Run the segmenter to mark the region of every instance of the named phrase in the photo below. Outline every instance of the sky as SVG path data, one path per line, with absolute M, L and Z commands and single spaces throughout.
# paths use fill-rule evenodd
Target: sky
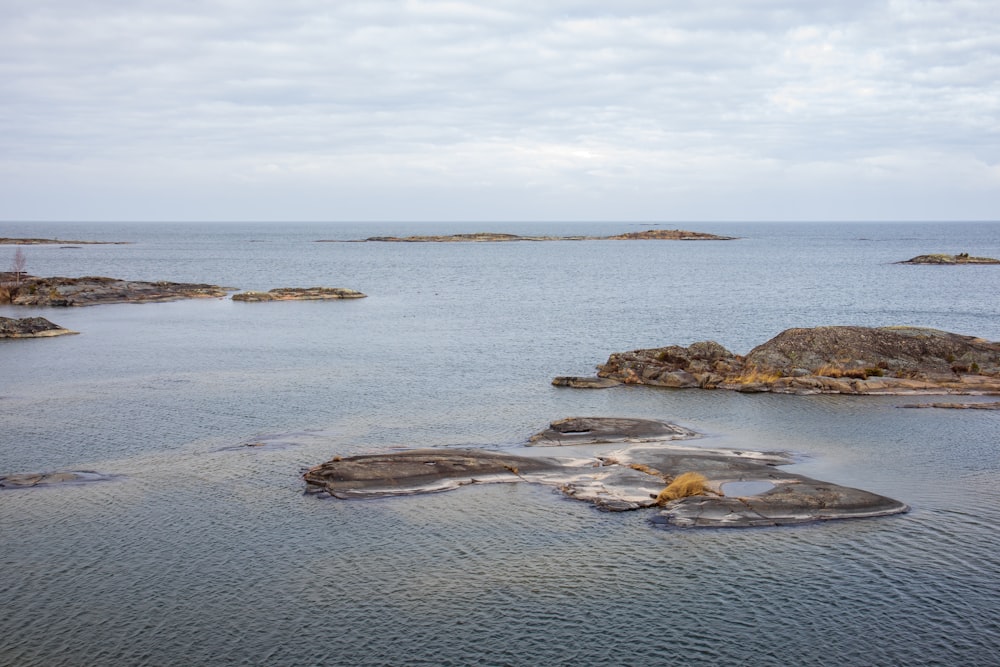
M 217 221 L 627 221 L 1000 220 L 1000 6 L 996 0 L 913 0 L 813 2 L 784 0 L 544 0 L 0 0 L 0 220 Z

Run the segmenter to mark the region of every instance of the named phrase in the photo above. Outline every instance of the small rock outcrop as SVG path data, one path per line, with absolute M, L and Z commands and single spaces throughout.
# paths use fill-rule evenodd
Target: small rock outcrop
M 987 257 L 976 257 L 970 256 L 967 252 L 954 255 L 944 254 L 930 254 L 917 256 L 905 261 L 897 262 L 899 264 L 949 265 L 970 264 L 1000 264 L 1000 260 Z
M 525 236 L 505 233 L 485 232 L 444 235 L 419 235 L 402 237 L 392 236 L 379 236 L 345 242 L 398 242 L 409 243 L 432 242 L 507 242 L 530 241 L 570 241 L 593 240 L 735 240 L 736 237 L 722 236 L 708 233 L 680 230 L 651 229 L 646 231 L 625 233 L 611 236 Z M 340 242 L 335 240 L 321 240 L 317 242 Z
M 443 491 L 475 483 L 526 482 L 554 487 L 565 495 L 610 512 L 655 508 L 654 523 L 683 527 L 740 527 L 793 524 L 822 520 L 884 516 L 908 511 L 906 504 L 874 493 L 820 481 L 775 468 L 795 460 L 785 452 L 760 452 L 677 445 L 666 441 L 698 435 L 668 422 L 632 418 L 578 417 L 552 422 L 548 428 L 530 438 L 529 444 L 540 447 L 574 446 L 573 456 L 566 458 L 525 456 L 503 452 L 469 449 L 424 449 L 332 459 L 307 471 L 303 477 L 310 490 L 343 499 L 392 496 Z M 620 446 L 608 452 L 607 445 Z
M 987 394 L 1000 393 L 1000 344 L 973 337 L 926 328 L 832 326 L 804 329 L 789 329 L 741 357 L 712 341 L 696 343 L 687 347 L 673 346 L 612 354 L 606 363 L 598 367 L 598 376 L 623 383 L 678 388 L 728 389 L 747 392 L 873 394 L 907 394 L 928 393 Z
M 180 283 L 164 281 L 150 282 L 125 280 L 116 278 L 95 276 L 77 277 L 38 277 L 22 274 L 15 282 L 11 273 L 0 274 L 0 281 L 13 288 L 8 287 L 9 302 L 13 305 L 67 307 L 105 304 L 163 302 L 193 298 L 223 297 L 233 289 L 207 284 Z
M 343 288 L 319 287 L 311 287 L 309 288 L 277 288 L 265 292 L 251 291 L 235 294 L 231 297 L 234 301 L 253 302 L 303 300 L 331 300 L 364 298 L 368 295 L 351 289 Z
M 0 317 L 0 338 L 27 338 L 48 337 L 79 333 L 59 326 L 44 318 L 39 317 L 21 318 L 14 318 Z

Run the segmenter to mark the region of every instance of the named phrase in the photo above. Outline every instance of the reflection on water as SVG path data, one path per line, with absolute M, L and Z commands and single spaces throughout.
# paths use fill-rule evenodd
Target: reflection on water
M 36 274 L 99 274 L 226 283 L 245 289 L 321 284 L 362 289 L 370 298 L 358 302 L 241 304 L 218 300 L 36 312 L 83 334 L 37 341 L 0 341 L 0 472 L 89 469 L 116 477 L 101 483 L 0 492 L 0 588 L 7 612 L 0 617 L 0 665 L 348 664 L 352 665 L 657 664 L 993 664 L 1000 651 L 1000 605 L 992 591 L 1000 560 L 993 535 L 1000 518 L 998 412 L 897 409 L 907 398 L 753 395 L 627 387 L 592 392 L 552 387 L 555 374 L 587 374 L 612 351 L 713 338 L 741 353 L 786 327 L 819 324 L 916 324 L 1000 338 L 998 304 L 971 295 L 997 292 L 1000 273 L 921 273 L 888 263 L 938 248 L 937 231 L 922 227 L 857 229 L 741 228 L 742 241 L 720 244 L 581 243 L 456 246 L 310 243 L 332 230 L 300 228 L 286 236 L 260 229 L 179 235 L 156 227 L 142 244 L 28 251 Z M 515 447 L 556 419 L 571 416 L 621 416 L 669 420 L 706 434 L 696 445 L 794 452 L 799 473 L 897 498 L 913 508 L 909 515 L 790 528 L 695 530 L 653 530 L 648 512 L 605 514 L 546 488 L 520 484 L 477 486 L 421 497 L 345 502 L 305 495 L 300 471 L 334 456 L 421 446 Z M 994 228 L 964 230 L 977 254 L 1000 255 Z M 348 239 L 400 230 L 337 230 Z M 102 232 L 141 241 L 142 229 Z

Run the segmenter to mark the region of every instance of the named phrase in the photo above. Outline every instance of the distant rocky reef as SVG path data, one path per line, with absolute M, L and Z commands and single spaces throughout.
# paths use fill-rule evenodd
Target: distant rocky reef
M 554 487 L 567 496 L 609 511 L 656 509 L 652 523 L 681 527 L 742 527 L 783 525 L 825 520 L 884 516 L 908 511 L 906 504 L 871 492 L 824 482 L 775 468 L 795 461 L 789 453 L 707 448 L 675 444 L 668 441 L 698 437 L 697 433 L 665 421 L 626 418 L 576 417 L 553 422 L 547 429 L 531 437 L 528 444 L 540 447 L 574 446 L 571 456 L 532 456 L 474 449 L 425 449 L 335 458 L 309 469 L 303 477 L 310 490 L 343 499 L 408 495 L 448 490 L 475 483 L 527 482 Z
M 37 238 L 14 238 L 0 237 L 0 245 L 68 245 L 119 245 L 130 244 L 133 242 L 123 241 L 100 241 L 68 240 Z
M 976 257 L 970 256 L 967 252 L 954 255 L 944 254 L 934 254 L 920 255 L 904 261 L 897 262 L 897 264 L 950 265 L 969 264 L 1000 264 L 1000 260 L 987 257 Z
M 29 338 L 48 337 L 79 333 L 62 327 L 42 317 L 14 318 L 0 317 L 0 338 Z
M 830 326 L 826 327 L 789 329 L 743 356 L 735 354 L 713 341 L 698 342 L 687 347 L 671 346 L 611 354 L 607 362 L 598 367 L 598 379 L 563 377 L 554 378 L 553 384 L 578 387 L 607 386 L 602 380 L 674 388 L 726 389 L 745 392 L 766 392 L 796 394 L 836 393 L 841 394 L 1000 394 L 1000 343 L 934 329 L 910 327 L 885 327 Z
M 116 278 L 94 276 L 78 277 L 37 277 L 24 274 L 17 276 L 9 272 L 0 274 L 0 283 L 4 288 L 0 293 L 5 295 L 4 302 L 14 305 L 63 307 L 123 303 L 164 302 L 192 298 L 223 297 L 233 289 L 214 285 L 169 282 L 165 281 L 151 282 L 123 280 Z
M 380 236 L 348 241 L 344 242 L 402 242 L 407 243 L 430 242 L 505 242 L 528 241 L 569 241 L 592 240 L 735 240 L 736 237 L 722 236 L 707 233 L 679 230 L 652 229 L 646 231 L 626 233 L 610 236 L 524 236 L 512 234 L 487 232 L 446 235 L 412 236 L 403 237 L 389 236 Z M 321 240 L 317 242 L 339 242 L 336 240 Z
M 351 289 L 330 287 L 311 287 L 307 288 L 276 288 L 266 292 L 248 291 L 232 295 L 233 301 L 255 302 L 301 300 L 331 300 L 364 298 L 368 295 Z

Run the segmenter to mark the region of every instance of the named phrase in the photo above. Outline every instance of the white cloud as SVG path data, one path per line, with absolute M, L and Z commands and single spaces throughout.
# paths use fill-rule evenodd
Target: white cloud
M 1000 20 L 990 2 L 855 1 L 820 7 L 788 0 L 694 3 L 630 0 L 618 2 L 496 0 L 491 2 L 409 0 L 136 2 L 104 0 L 8 0 L 0 10 L 0 197 L 6 202 L 3 218 L 239 218 L 294 209 L 296 219 L 365 218 L 572 218 L 711 219 L 926 217 L 929 209 L 952 218 L 994 217 L 998 201 Z M 808 199 L 825 203 L 810 211 Z

